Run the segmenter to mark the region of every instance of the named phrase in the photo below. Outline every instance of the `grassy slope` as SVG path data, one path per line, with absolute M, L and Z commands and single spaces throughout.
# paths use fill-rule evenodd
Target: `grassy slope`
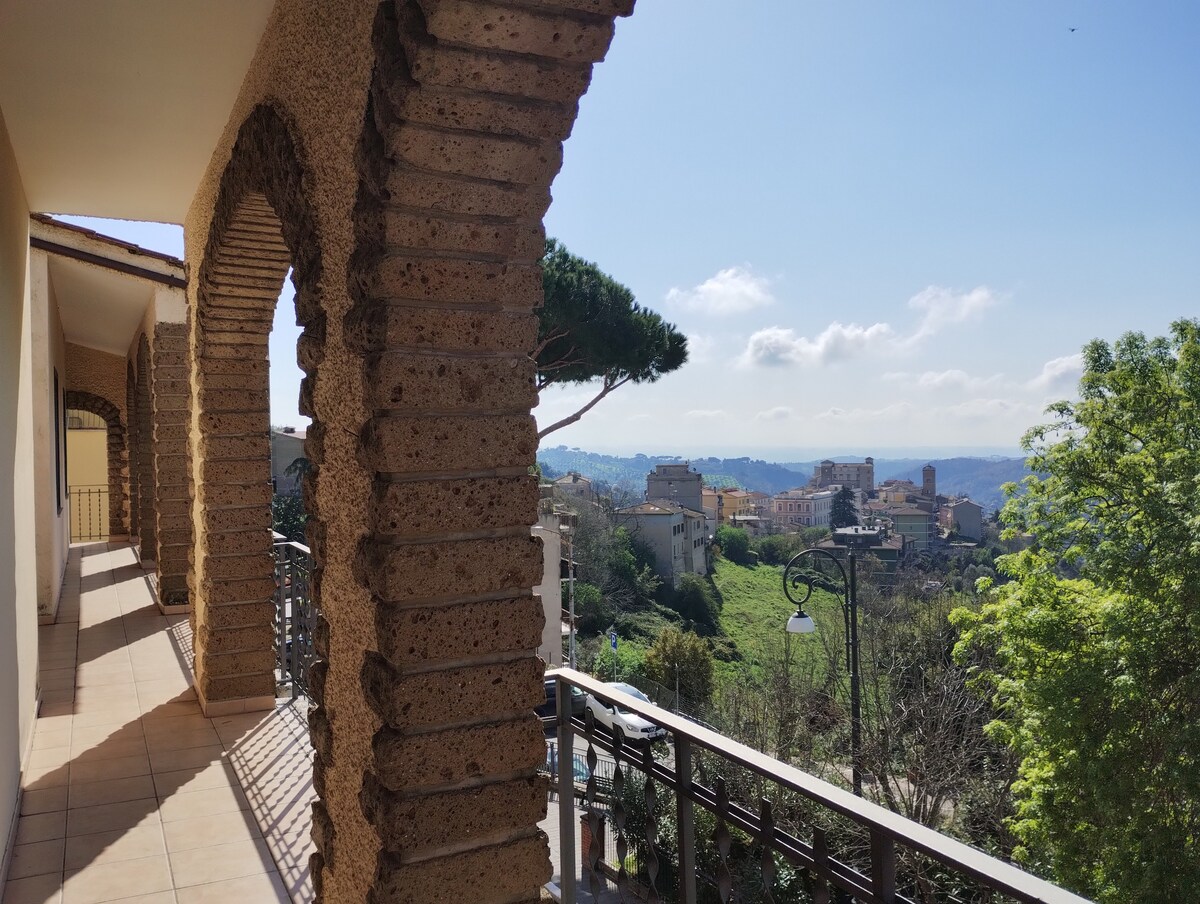
M 781 646 L 787 620 L 794 611 L 794 606 L 783 596 L 782 569 L 775 566 L 744 567 L 718 558 L 713 579 L 722 599 L 721 623 L 724 631 L 736 646 L 742 657 L 742 662 L 716 664 L 720 681 L 734 679 L 744 668 L 757 675 L 764 657 Z M 818 591 L 814 599 L 813 615 L 823 627 L 827 622 L 830 628 L 837 626 L 841 616 L 836 598 Z M 811 643 L 813 655 L 817 655 L 822 647 L 814 638 Z

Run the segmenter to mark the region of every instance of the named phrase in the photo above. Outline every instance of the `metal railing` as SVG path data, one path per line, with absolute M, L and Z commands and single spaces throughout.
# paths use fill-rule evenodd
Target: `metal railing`
M 70 511 L 70 534 L 72 542 L 107 540 L 109 536 L 109 487 L 105 485 L 75 485 L 68 488 Z
M 586 768 L 555 769 L 560 826 L 563 903 L 576 903 L 576 827 L 580 823 L 584 884 L 594 900 L 614 886 L 621 901 L 815 904 L 1088 904 L 1083 898 L 693 722 L 619 692 L 597 680 L 568 668 L 546 673 L 558 680 L 557 749 L 581 758 Z M 668 743 L 640 747 L 596 722 L 589 708 L 582 718 L 570 716 L 571 686 L 639 715 L 668 730 Z M 609 776 L 597 768 L 600 750 L 610 754 L 613 762 Z M 582 816 L 576 815 L 576 789 L 582 777 Z
M 277 670 L 280 684 L 288 685 L 293 699 L 309 691 L 308 677 L 310 668 L 315 658 L 312 638 L 319 610 L 312 597 L 310 580 L 313 564 L 311 550 L 307 547 L 275 533 L 273 546 L 276 580 L 275 642 Z

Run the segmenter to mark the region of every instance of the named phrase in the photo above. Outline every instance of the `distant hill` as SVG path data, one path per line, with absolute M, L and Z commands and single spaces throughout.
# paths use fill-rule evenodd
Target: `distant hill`
M 989 511 L 1003 504 L 1002 484 L 1018 481 L 1028 474 L 1023 458 L 993 456 L 985 458 L 958 457 L 943 459 L 875 459 L 876 480 L 909 479 L 920 486 L 922 467 L 932 463 L 937 471 L 937 490 L 944 494 L 967 495 Z M 539 449 L 538 458 L 547 473 L 560 474 L 571 471 L 639 493 L 644 490 L 646 474 L 657 464 L 689 460 L 685 455 L 639 455 L 624 457 L 588 452 L 577 448 L 559 447 Z M 758 459 L 701 457 L 689 459 L 691 466 L 703 474 L 706 483 L 716 486 L 734 485 L 747 489 L 773 494 L 807 483 L 819 461 L 774 463 Z

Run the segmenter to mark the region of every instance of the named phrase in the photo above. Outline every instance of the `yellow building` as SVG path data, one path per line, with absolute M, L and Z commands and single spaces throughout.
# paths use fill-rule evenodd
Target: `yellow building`
M 72 542 L 109 539 L 109 484 L 108 425 L 100 416 L 90 412 L 67 409 L 66 455 L 67 501 L 70 513 L 69 522 Z

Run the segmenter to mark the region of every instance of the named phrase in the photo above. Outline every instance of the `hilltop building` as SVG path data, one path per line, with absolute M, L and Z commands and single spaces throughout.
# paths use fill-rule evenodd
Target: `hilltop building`
M 686 573 L 707 574 L 707 561 L 705 515 L 664 499 L 645 502 L 618 510 L 615 514 L 617 525 L 626 527 L 639 539 L 648 544 L 655 554 L 657 575 L 674 588 L 678 588 L 681 576 Z
M 980 541 L 983 537 L 983 507 L 969 499 L 963 498 L 951 502 L 939 508 L 939 523 L 946 531 L 956 531 L 962 538 Z
M 670 501 L 699 514 L 704 511 L 702 494 L 703 482 L 701 474 L 690 468 L 689 464 L 685 463 L 658 464 L 653 472 L 648 474 L 646 480 L 646 499 L 651 501 L 661 499 Z
M 775 495 L 772 499 L 771 519 L 779 530 L 794 530 L 804 527 L 829 527 L 832 510 L 833 500 L 837 491 L 831 488 L 814 491 L 810 488 L 795 488 Z
M 863 463 L 847 462 L 837 462 L 827 459 L 819 463 L 814 469 L 813 485 L 819 488 L 825 488 L 836 485 L 847 486 L 869 492 L 875 487 L 874 461 L 872 457 L 866 457 Z
M 589 502 L 595 501 L 595 495 L 592 482 L 589 478 L 582 476 L 578 471 L 571 471 L 563 476 L 552 481 L 553 487 L 561 494 L 576 499 Z

